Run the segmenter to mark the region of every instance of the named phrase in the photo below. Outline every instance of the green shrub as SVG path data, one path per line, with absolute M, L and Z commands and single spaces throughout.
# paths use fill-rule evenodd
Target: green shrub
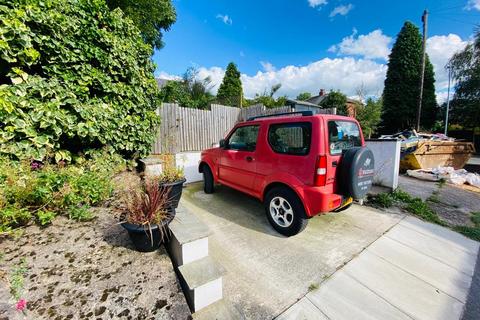
M 38 222 L 41 226 L 44 226 L 50 224 L 55 217 L 56 216 L 55 212 L 46 210 L 40 210 L 35 213 L 35 214 L 37 218 Z
M 71 161 L 74 154 L 82 151 L 110 146 L 125 157 L 143 156 L 149 152 L 159 118 L 156 114 L 158 90 L 153 74 L 154 66 L 151 60 L 152 47 L 143 42 L 139 32 L 130 19 L 126 18 L 120 9 L 110 11 L 103 0 L 14 0 L 1 2 L 0 12 L 0 153 L 16 159 L 33 159 L 42 160 L 49 155 L 58 162 L 62 160 Z M 23 199 L 28 202 L 35 199 Z M 46 196 L 40 192 L 39 197 Z
M 0 158 L 0 233 L 8 233 L 16 228 L 34 221 L 43 226 L 49 224 L 59 213 L 76 220 L 87 220 L 93 217 L 88 207 L 96 205 L 109 197 L 113 191 L 111 179 L 114 174 L 125 168 L 124 160 L 117 155 L 94 153 L 89 160 L 82 158 L 76 158 L 77 164 L 61 165 L 30 163 L 26 161 L 19 162 L 5 158 Z

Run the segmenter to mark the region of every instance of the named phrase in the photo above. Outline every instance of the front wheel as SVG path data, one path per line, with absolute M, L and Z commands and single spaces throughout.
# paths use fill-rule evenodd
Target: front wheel
M 285 187 L 278 187 L 269 191 L 265 196 L 264 203 L 267 218 L 275 230 L 286 236 L 293 236 L 304 230 L 308 223 L 306 216 L 305 210 L 301 201 L 293 191 Z
M 208 165 L 204 165 L 203 170 L 204 190 L 205 193 L 208 194 L 212 194 L 214 191 L 214 182 L 213 175 Z

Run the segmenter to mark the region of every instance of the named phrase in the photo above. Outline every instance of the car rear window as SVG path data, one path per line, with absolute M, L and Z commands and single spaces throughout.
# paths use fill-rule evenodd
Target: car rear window
M 303 122 L 299 123 L 290 123 L 274 124 L 270 125 L 268 133 L 268 142 L 274 152 L 283 154 L 296 155 L 305 155 L 309 153 L 311 141 L 311 123 L 307 122 Z
M 343 150 L 349 149 L 354 147 L 361 146 L 360 130 L 358 126 L 355 122 L 349 121 L 341 121 L 338 120 L 334 121 L 329 121 L 328 126 L 329 142 L 330 154 L 334 155 L 341 154 Z

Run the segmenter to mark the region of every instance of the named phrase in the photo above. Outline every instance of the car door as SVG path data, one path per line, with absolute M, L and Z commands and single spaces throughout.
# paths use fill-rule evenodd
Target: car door
M 260 125 L 244 125 L 236 128 L 225 142 L 225 146 L 221 149 L 219 170 L 218 174 L 220 182 L 245 191 L 249 191 L 253 188 L 253 184 L 256 172 L 256 148 L 259 130 Z

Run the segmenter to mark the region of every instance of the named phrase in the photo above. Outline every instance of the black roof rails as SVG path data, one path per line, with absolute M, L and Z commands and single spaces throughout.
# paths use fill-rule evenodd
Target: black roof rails
M 287 115 L 300 114 L 303 116 L 312 116 L 314 112 L 310 111 L 296 111 L 298 112 L 293 112 L 279 113 L 267 115 L 257 116 L 251 117 L 247 119 L 247 121 L 251 121 L 259 118 L 263 118 L 280 116 Z

